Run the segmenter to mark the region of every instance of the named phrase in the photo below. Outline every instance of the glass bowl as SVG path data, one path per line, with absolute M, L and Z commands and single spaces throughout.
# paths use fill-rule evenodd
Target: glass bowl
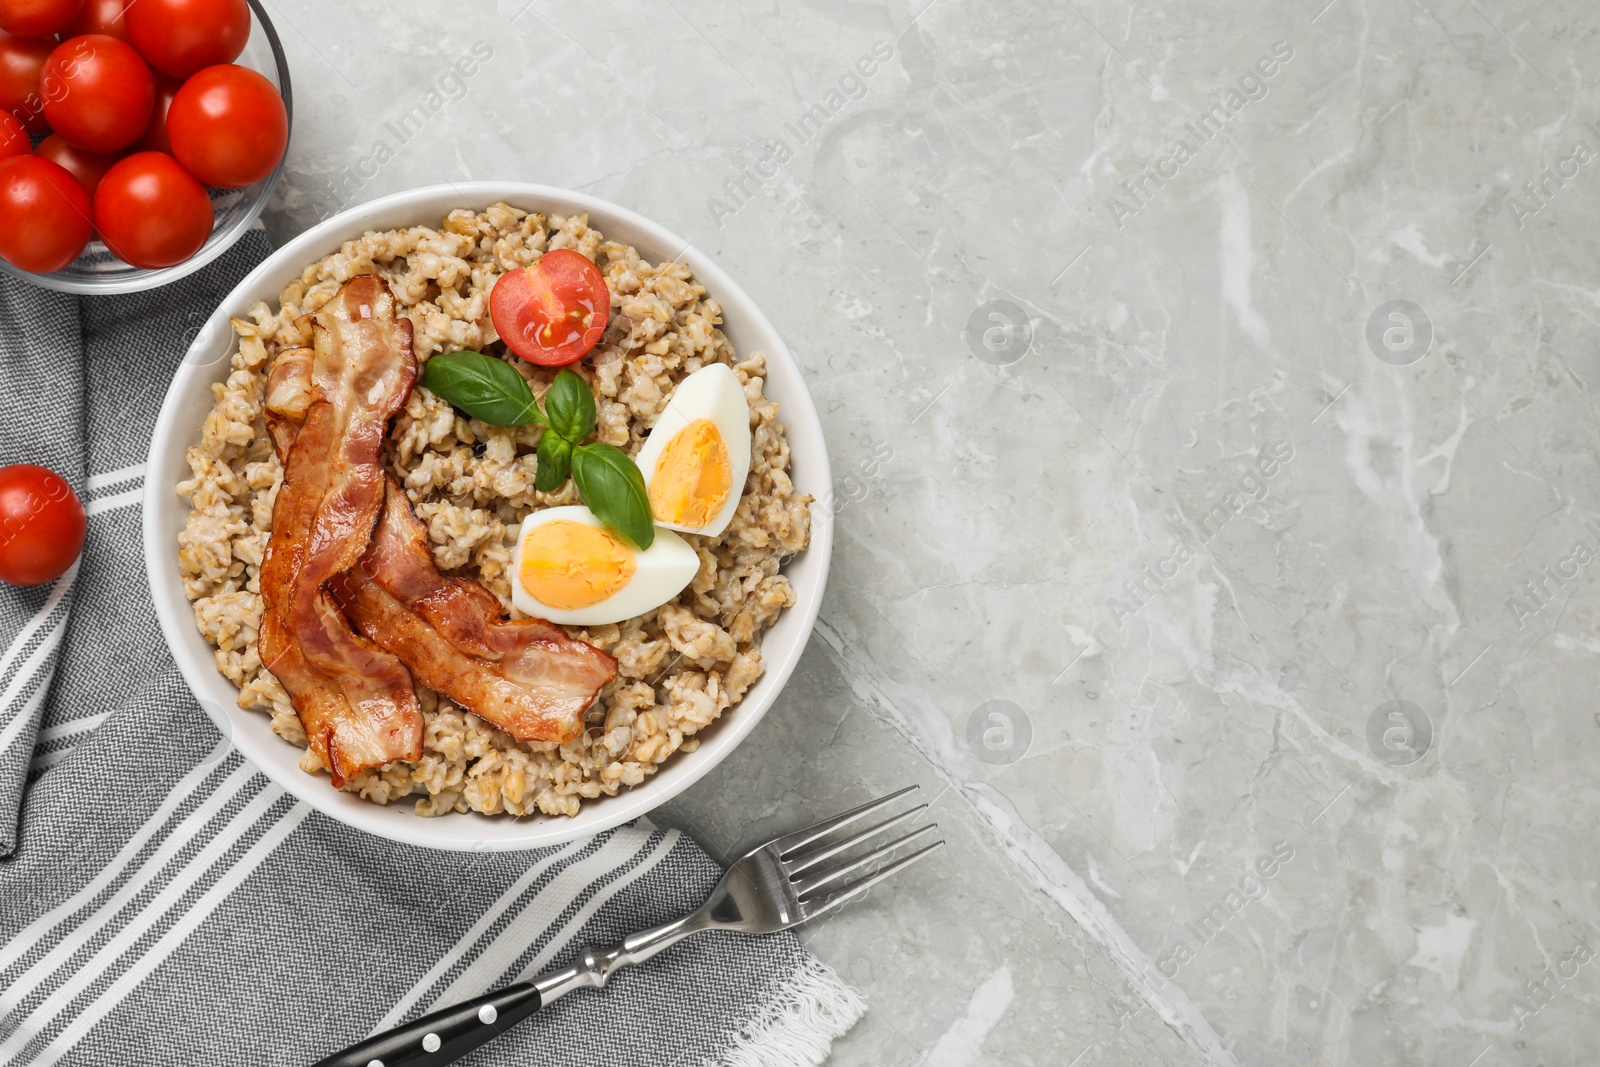
M 134 267 L 113 256 L 101 241 L 92 239 L 80 256 L 69 266 L 48 275 L 25 272 L 0 259 L 0 271 L 49 289 L 80 294 L 116 294 L 144 290 L 167 284 L 199 269 L 229 249 L 260 216 L 285 164 L 281 161 L 271 174 L 261 181 L 239 190 L 209 189 L 215 212 L 213 231 L 203 246 L 188 260 L 167 268 L 149 269 Z M 292 101 L 288 65 L 278 36 L 260 1 L 247 0 L 253 14 L 251 34 L 237 63 L 261 73 L 279 89 L 283 98 L 292 138 Z

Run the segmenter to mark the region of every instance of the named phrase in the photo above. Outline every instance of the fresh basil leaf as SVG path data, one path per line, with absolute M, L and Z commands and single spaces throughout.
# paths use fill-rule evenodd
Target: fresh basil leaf
M 530 424 L 548 425 L 527 383 L 517 371 L 503 361 L 474 351 L 463 350 L 434 356 L 425 365 L 422 380 L 423 386 L 472 417 L 495 426 L 508 427 Z
M 547 430 L 541 437 L 537 447 L 536 488 L 539 492 L 549 493 L 558 489 L 568 480 L 571 464 L 572 444 L 557 433 Z
M 653 517 L 641 472 L 633 460 L 617 448 L 599 442 L 574 447 L 572 457 L 572 475 L 583 501 L 598 518 L 641 549 L 648 548 L 654 539 Z
M 580 443 L 594 431 L 596 420 L 596 404 L 589 386 L 582 377 L 569 369 L 562 369 L 542 398 L 550 426 L 574 444 Z

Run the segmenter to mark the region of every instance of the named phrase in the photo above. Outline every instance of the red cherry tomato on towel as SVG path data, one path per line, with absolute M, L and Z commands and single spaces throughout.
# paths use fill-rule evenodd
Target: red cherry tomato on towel
M 14 585 L 33 586 L 54 580 L 69 569 L 82 550 L 86 533 L 86 512 L 70 485 L 53 471 L 29 463 L 0 468 L 0 580 Z

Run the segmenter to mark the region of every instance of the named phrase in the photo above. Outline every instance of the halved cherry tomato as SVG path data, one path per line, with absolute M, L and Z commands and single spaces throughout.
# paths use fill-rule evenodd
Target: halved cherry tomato
M 272 174 L 285 153 L 289 131 L 287 112 L 280 91 L 263 75 L 239 65 L 223 64 L 206 68 L 185 81 L 173 100 L 166 122 L 172 153 L 187 170 L 207 185 L 230 189 L 245 188 Z
M 0 111 L 0 159 L 29 154 L 32 150 L 31 140 L 26 130 L 16 118 L 7 112 Z
M 96 188 L 105 174 L 120 158 L 115 154 L 102 154 L 87 152 L 68 143 L 58 134 L 52 134 L 40 142 L 35 154 L 58 164 L 72 174 L 90 197 L 94 195 Z
M 90 199 L 76 179 L 60 165 L 32 154 L 0 160 L 0 256 L 21 269 L 37 273 L 48 273 L 61 269 L 79 256 L 92 233 Z
M 199 250 L 213 230 L 214 210 L 205 188 L 170 156 L 157 152 L 142 152 L 125 157 L 113 166 L 101 181 L 94 198 L 94 224 L 108 248 L 126 262 L 141 268 L 162 268 L 182 262 Z
M 89 34 L 105 34 L 125 41 L 129 40 L 124 16 L 128 0 L 86 0 L 79 14 L 64 33 L 63 39 Z
M 249 38 L 251 26 L 250 10 L 245 0 L 139 0 L 127 6 L 126 23 L 130 40 L 155 69 L 175 78 L 184 79 L 210 65 L 231 63 L 241 54 Z
M 22 37 L 35 38 L 50 37 L 67 29 L 79 13 L 85 0 L 0 0 L 0 30 Z
M 30 133 L 43 133 L 49 128 L 42 111 L 43 99 L 40 90 L 41 73 L 46 61 L 56 46 L 56 41 L 26 39 L 0 33 L 0 109 L 13 114 Z
M 66 572 L 82 551 L 86 534 L 86 513 L 77 495 L 63 478 L 46 468 L 27 463 L 0 468 L 0 581 L 29 587 L 49 582 Z
M 491 294 L 491 316 L 497 332 L 513 352 L 532 363 L 544 366 L 563 366 L 577 361 L 600 341 L 610 318 L 610 298 L 606 282 L 597 267 L 583 254 L 568 248 L 547 252 L 533 265 L 512 271 L 498 279 Z
M 41 75 L 45 117 L 52 128 L 71 144 L 88 151 L 104 153 L 122 150 L 139 138 L 147 127 L 155 98 L 154 78 L 148 66 L 131 45 L 108 35 L 91 34 L 64 41 L 52 52 Z

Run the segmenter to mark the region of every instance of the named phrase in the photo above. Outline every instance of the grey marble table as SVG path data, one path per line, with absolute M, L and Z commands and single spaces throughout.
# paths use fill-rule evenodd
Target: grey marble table
M 747 745 L 662 814 L 718 851 L 908 781 L 922 782 L 951 847 L 806 937 L 871 1003 L 870 1015 L 834 1049 L 837 1064 L 1312 1065 L 1592 1064 L 1600 1037 L 1600 880 L 1595 558 L 1600 551 L 1600 282 L 1594 224 L 1600 191 L 1600 9 L 1582 0 L 1200 0 L 1165 6 L 1117 1 L 928 0 L 767 4 L 269 0 L 298 79 L 289 171 L 266 221 L 279 240 L 351 202 L 442 179 L 518 177 L 592 192 L 652 216 L 718 258 L 767 311 L 805 368 L 830 436 L 839 542 L 822 619 L 795 679 Z

